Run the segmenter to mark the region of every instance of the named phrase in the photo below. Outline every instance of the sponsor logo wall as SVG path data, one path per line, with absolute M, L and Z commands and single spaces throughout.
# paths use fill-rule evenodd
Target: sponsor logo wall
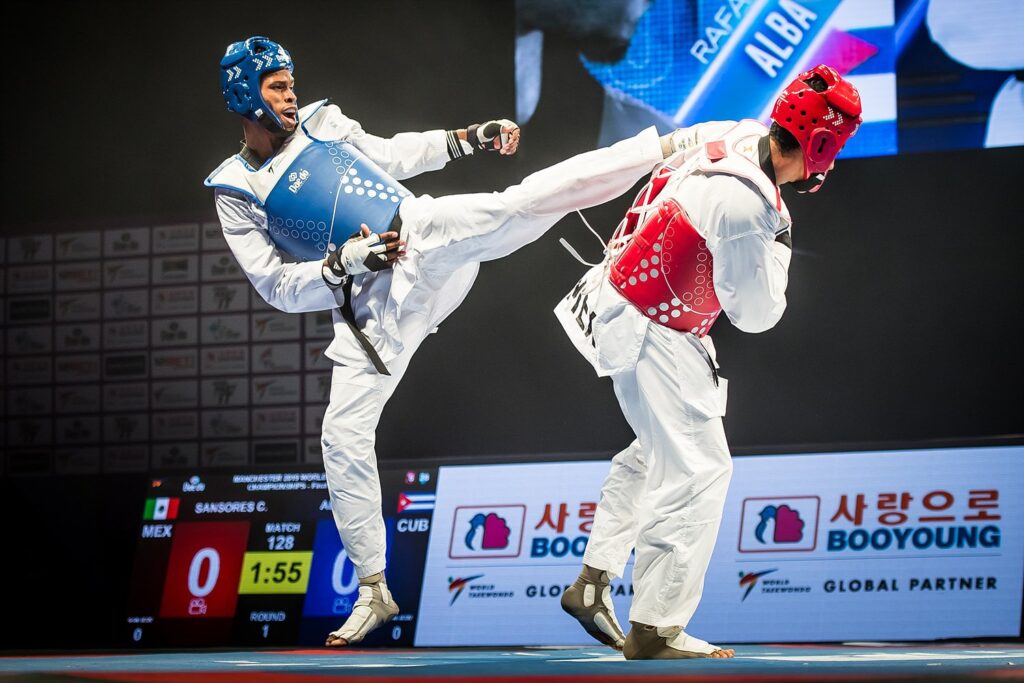
M 330 364 L 313 353 L 323 349 L 333 334 L 330 312 L 288 316 L 272 310 L 256 295 L 229 252 L 217 224 L 191 224 L 32 235 L 0 239 L 0 375 L 4 389 L 0 394 L 0 442 L 4 447 L 3 472 L 13 474 L 81 474 L 161 468 L 237 466 L 259 462 L 279 464 L 319 459 L 319 454 L 303 445 L 321 432 L 314 418 L 323 413 L 322 386 L 329 381 Z M 61 449 L 73 446 L 74 458 Z
M 1009 447 L 767 456 L 735 459 L 735 470 L 701 604 L 688 630 L 714 642 L 758 642 L 920 639 L 1019 635 L 1024 547 L 1024 446 Z M 607 461 L 496 466 L 444 467 L 440 471 L 424 581 L 416 645 L 582 644 L 590 642 L 573 620 L 562 612 L 557 601 L 579 571 Z M 627 624 L 632 560 L 623 578 L 612 583 L 618 619 Z

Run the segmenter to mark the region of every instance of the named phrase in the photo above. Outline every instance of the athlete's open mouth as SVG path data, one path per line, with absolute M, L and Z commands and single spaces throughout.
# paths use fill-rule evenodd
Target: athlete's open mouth
M 292 109 L 288 109 L 282 112 L 282 117 L 287 120 L 294 124 L 297 124 L 298 117 L 297 116 L 297 110 L 293 108 Z

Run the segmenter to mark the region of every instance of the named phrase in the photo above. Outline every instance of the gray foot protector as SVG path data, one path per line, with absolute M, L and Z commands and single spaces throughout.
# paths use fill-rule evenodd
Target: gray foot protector
M 398 614 L 399 610 L 390 593 L 385 582 L 383 571 L 359 580 L 359 596 L 355 604 L 351 615 L 339 629 L 329 633 L 325 644 L 329 646 L 344 646 L 360 642 L 371 631 L 387 622 Z
M 611 596 L 609 577 L 607 572 L 584 565 L 582 572 L 573 584 L 562 594 L 561 603 L 563 610 L 578 620 L 587 632 L 598 641 L 617 650 L 622 650 L 625 642 L 625 636 L 616 618 Z
M 661 628 L 633 622 L 631 630 L 625 641 L 623 653 L 627 660 L 646 659 L 677 659 L 708 658 L 714 653 L 723 649 L 687 634 L 678 626 Z

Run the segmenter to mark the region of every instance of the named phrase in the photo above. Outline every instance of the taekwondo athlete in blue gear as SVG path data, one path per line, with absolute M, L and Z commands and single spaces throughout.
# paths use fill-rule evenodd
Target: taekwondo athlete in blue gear
M 610 147 L 583 154 L 533 174 L 505 191 L 444 197 L 412 196 L 399 182 L 481 149 L 509 155 L 519 147 L 519 128 L 511 121 L 497 120 L 459 130 L 401 133 L 386 140 L 372 135 L 326 100 L 298 109 L 290 57 L 281 45 L 260 36 L 230 45 L 221 64 L 222 91 L 229 110 L 242 116 L 246 144 L 208 177 L 227 244 L 256 290 L 270 305 L 287 312 L 333 310 L 335 337 L 324 354 L 334 362 L 329 404 L 325 413 L 321 443 L 332 510 L 343 544 L 360 578 L 359 597 L 345 625 L 328 635 L 327 646 L 355 644 L 399 612 L 384 580 L 386 541 L 374 444 L 379 417 L 419 345 L 465 299 L 483 261 L 498 259 L 539 238 L 566 213 L 616 198 L 663 160 L 663 145 L 653 127 Z

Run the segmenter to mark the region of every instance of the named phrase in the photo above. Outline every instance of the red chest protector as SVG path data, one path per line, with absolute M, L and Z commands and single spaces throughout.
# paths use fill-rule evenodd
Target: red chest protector
M 674 169 L 664 166 L 653 176 L 648 188 L 637 198 L 616 238 L 630 241 L 611 262 L 610 280 L 625 298 L 656 323 L 701 337 L 706 335 L 722 310 L 713 285 L 713 259 L 706 242 L 696 230 L 677 201 L 672 199 L 656 201 Z M 636 209 L 645 205 L 656 205 L 641 226 L 637 227 L 641 211 Z

